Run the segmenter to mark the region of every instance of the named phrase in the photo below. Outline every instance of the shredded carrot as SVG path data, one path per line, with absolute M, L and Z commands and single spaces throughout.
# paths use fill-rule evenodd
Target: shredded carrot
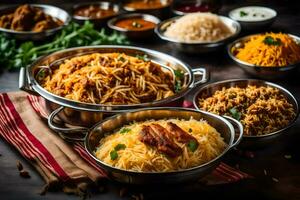
M 243 61 L 259 66 L 271 67 L 278 66 L 285 66 L 296 63 L 300 62 L 300 46 L 293 38 L 286 34 L 280 33 L 267 33 L 265 34 L 256 35 L 250 38 L 250 40 L 244 43 L 243 47 L 237 49 L 233 48 L 232 51 L 237 51 L 236 58 L 237 58 Z

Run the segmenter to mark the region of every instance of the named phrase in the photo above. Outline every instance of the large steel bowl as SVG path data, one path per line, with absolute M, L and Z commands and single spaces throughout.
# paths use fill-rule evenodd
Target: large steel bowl
M 205 53 L 216 51 L 221 49 L 229 42 L 239 34 L 241 29 L 239 23 L 227 17 L 221 16 L 219 16 L 223 23 L 230 27 L 233 31 L 232 35 L 224 39 L 214 42 L 183 42 L 179 41 L 176 39 L 165 36 L 165 32 L 170 25 L 180 18 L 182 16 L 178 16 L 164 21 L 157 25 L 156 29 L 155 30 L 156 34 L 163 40 L 170 42 L 171 45 L 176 49 L 183 52 L 196 54 Z
M 261 80 L 251 79 L 232 79 L 230 80 L 226 80 L 208 84 L 200 88 L 194 96 L 193 101 L 194 107 L 199 110 L 201 110 L 198 105 L 198 98 L 206 98 L 212 96 L 216 91 L 221 90 L 225 87 L 225 88 L 236 87 L 244 88 L 249 85 L 262 86 L 269 86 L 273 88 L 277 88 L 286 98 L 288 102 L 292 104 L 296 113 L 295 118 L 285 127 L 273 132 L 255 136 L 256 135 L 246 135 L 244 134 L 242 142 L 239 147 L 246 148 L 250 148 L 248 149 L 266 147 L 271 144 L 287 132 L 285 131 L 292 126 L 296 121 L 298 117 L 299 113 L 299 108 L 298 103 L 295 97 L 286 89 L 276 84 L 269 82 Z
M 285 77 L 293 72 L 300 64 L 300 62 L 293 64 L 285 66 L 273 66 L 267 67 L 263 66 L 259 66 L 252 64 L 248 63 L 237 58 L 236 57 L 236 50 L 234 50 L 234 49 L 242 47 L 245 42 L 249 41 L 250 37 L 256 36 L 254 35 L 250 35 L 238 39 L 233 42 L 227 46 L 227 51 L 230 58 L 239 66 L 246 72 L 256 77 L 257 77 L 270 80 L 275 79 L 281 78 Z M 291 36 L 300 46 L 300 38 L 297 36 L 289 34 L 290 38 Z
M 218 166 L 220 162 L 228 151 L 239 144 L 243 134 L 243 129 L 241 124 L 232 118 L 224 118 L 217 115 L 201 111 L 197 111 L 192 109 L 178 108 L 146 108 L 148 109 L 143 109 L 113 116 L 99 123 L 89 130 L 89 132 L 84 140 L 86 150 L 90 155 L 98 164 L 101 167 L 105 170 L 111 179 L 119 182 L 133 184 L 172 184 L 198 180 L 209 173 Z M 99 142 L 105 135 L 109 134 L 127 124 L 152 119 L 158 120 L 161 119 L 168 119 L 172 118 L 189 120 L 191 118 L 198 120 L 204 119 L 220 133 L 227 145 L 226 149 L 218 156 L 212 160 L 198 166 L 177 171 L 165 172 L 139 172 L 131 170 L 124 170 L 111 166 L 100 160 L 95 156 L 95 152 L 99 144 Z M 231 123 L 233 123 L 238 127 L 239 133 L 236 140 L 235 130 Z
M 72 48 L 56 52 L 39 59 L 27 68 L 22 68 L 20 72 L 19 88 L 31 93 L 42 96 L 46 101 L 48 110 L 53 111 L 52 116 L 58 116 L 62 121 L 72 125 L 87 127 L 90 127 L 104 118 L 111 115 L 124 112 L 128 112 L 134 109 L 158 106 L 178 106 L 183 101 L 183 97 L 193 88 L 198 85 L 207 81 L 208 77 L 205 69 L 203 68 L 191 69 L 188 65 L 173 57 L 166 54 L 151 50 L 142 48 L 126 46 L 117 46 L 110 45 L 106 46 L 96 46 Z M 58 65 L 59 63 L 68 58 L 86 54 L 95 53 L 95 52 L 102 53 L 111 53 L 116 52 L 125 53 L 131 55 L 147 55 L 150 60 L 164 67 L 168 66 L 169 70 L 181 69 L 186 77 L 186 85 L 181 91 L 170 97 L 157 101 L 138 104 L 124 105 L 110 105 L 86 103 L 70 100 L 51 93 L 44 89 L 38 82 L 35 77 L 41 68 L 41 66 L 49 66 L 51 68 Z M 50 124 L 50 127 L 58 131 L 65 131 L 65 129 L 56 128 Z
M 62 21 L 64 25 L 55 28 L 39 32 L 27 31 L 17 31 L 9 29 L 1 28 L 0 26 L 0 32 L 1 32 L 9 36 L 12 36 L 19 40 L 32 40 L 36 41 L 39 40 L 43 40 L 53 35 L 61 30 L 64 26 L 68 25 L 71 19 L 71 18 L 68 13 L 64 10 L 60 8 L 54 6 L 41 4 L 31 4 L 29 5 L 38 8 L 40 8 L 43 12 L 49 15 Z M 0 17 L 4 14 L 12 13 L 19 6 L 15 5 L 11 5 L 13 6 L 6 6 L 1 9 L 0 10 Z

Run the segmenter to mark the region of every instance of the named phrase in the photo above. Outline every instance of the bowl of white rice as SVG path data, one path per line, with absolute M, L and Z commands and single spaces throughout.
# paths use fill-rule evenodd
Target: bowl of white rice
M 192 13 L 186 15 L 172 18 L 159 23 L 155 30 L 156 34 L 162 39 L 169 42 L 174 45 L 174 47 L 181 51 L 189 53 L 202 53 L 215 51 L 221 48 L 226 44 L 232 39 L 238 35 L 241 29 L 239 23 L 227 17 L 217 15 L 210 13 Z

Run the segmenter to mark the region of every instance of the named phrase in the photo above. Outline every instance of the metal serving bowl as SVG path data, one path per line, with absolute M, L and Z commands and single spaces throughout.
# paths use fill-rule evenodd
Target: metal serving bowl
M 262 29 L 267 28 L 272 25 L 275 20 L 277 16 L 277 12 L 276 11 L 272 9 L 267 7 L 255 6 L 248 6 L 250 7 L 262 9 L 273 14 L 273 17 L 269 18 L 270 19 L 252 21 L 248 20 L 250 21 L 239 20 L 235 19 L 234 14 L 232 13 L 236 12 L 237 9 L 239 9 L 248 8 L 246 7 L 236 8 L 236 9 L 230 11 L 228 15 L 229 15 L 230 18 L 239 22 L 240 23 L 243 30 L 249 30 L 249 31 Z
M 296 121 L 298 117 L 299 113 L 299 108 L 298 103 L 295 97 L 287 90 L 281 86 L 273 83 L 261 80 L 251 79 L 233 79 L 229 80 L 221 81 L 212 83 L 200 88 L 194 96 L 193 101 L 194 107 L 199 110 L 198 104 L 198 100 L 200 97 L 205 98 L 212 96 L 216 91 L 221 90 L 224 86 L 225 88 L 236 87 L 246 88 L 248 85 L 265 86 L 269 86 L 273 88 L 277 88 L 286 98 L 288 102 L 292 104 L 296 113 L 295 118 L 285 127 L 281 129 L 274 132 L 268 133 L 263 135 L 253 136 L 245 135 L 244 133 L 243 139 L 239 147 L 246 148 L 250 148 L 265 147 L 272 143 L 282 135 L 284 134 L 286 130 L 292 126 Z
M 160 23 L 160 20 L 156 17 L 148 14 L 134 13 L 129 13 L 131 14 L 126 14 L 118 16 L 108 21 L 108 27 L 121 33 L 127 36 L 129 39 L 134 40 L 138 40 L 148 38 L 154 35 L 154 31 L 155 27 L 153 29 L 141 30 L 130 30 L 119 27 L 115 25 L 119 20 L 134 18 L 136 18 L 136 17 L 144 19 L 144 20 L 152 22 L 156 24 Z
M 131 184 L 172 184 L 198 180 L 209 173 L 218 166 L 218 165 L 228 151 L 239 144 L 243 134 L 243 129 L 241 124 L 237 121 L 229 117 L 224 118 L 217 115 L 206 112 L 193 110 L 194 109 L 174 108 L 169 108 L 166 107 L 162 108 L 147 108 L 120 114 L 109 118 L 97 124 L 89 130 L 89 132 L 84 140 L 86 150 L 97 163 L 101 167 L 105 170 L 110 178 L 116 181 Z M 95 152 L 99 144 L 99 142 L 105 135 L 110 134 L 115 130 L 123 126 L 133 122 L 143 121 L 151 119 L 159 120 L 160 119 L 168 119 L 172 118 L 189 120 L 192 117 L 197 120 L 204 119 L 219 132 L 228 146 L 226 148 L 219 156 L 208 162 L 192 168 L 169 172 L 139 172 L 131 170 L 125 170 L 113 167 L 100 160 L 95 156 Z M 235 130 L 231 123 L 238 127 L 239 135 L 236 140 Z
M 234 52 L 233 48 L 238 48 L 242 47 L 245 42 L 249 41 L 250 37 L 256 36 L 254 35 L 250 35 L 238 39 L 233 42 L 227 46 L 227 52 L 231 59 L 246 72 L 256 77 L 257 77 L 270 80 L 285 77 L 295 70 L 299 66 L 300 62 L 290 65 L 284 66 L 278 67 L 280 66 L 275 66 L 269 67 L 259 66 L 245 62 L 235 57 L 236 53 Z M 288 34 L 291 37 L 300 45 L 300 39 L 299 37 L 294 35 Z
M 64 122 L 73 125 L 86 127 L 90 127 L 104 118 L 111 115 L 123 112 L 128 112 L 134 109 L 158 106 L 177 106 L 183 101 L 183 97 L 194 87 L 208 81 L 208 75 L 204 68 L 191 69 L 188 65 L 173 57 L 166 54 L 151 50 L 142 48 L 126 46 L 102 45 L 104 46 L 95 46 L 72 48 L 64 50 L 42 57 L 26 68 L 22 68 L 20 71 L 19 88 L 33 94 L 42 96 L 46 101 L 47 109 L 53 114 L 48 118 L 53 119 L 56 115 Z M 144 55 L 146 54 L 151 61 L 161 65 L 163 67 L 169 64 L 168 70 L 180 69 L 186 75 L 186 86 L 178 93 L 170 97 L 157 101 L 139 104 L 123 105 L 107 105 L 86 103 L 70 100 L 51 93 L 44 89 L 35 78 L 42 66 L 49 66 L 50 68 L 57 67 L 63 60 L 85 54 L 96 53 L 111 53 L 116 52 L 125 53 L 131 55 Z M 73 128 L 58 128 L 51 120 L 50 127 L 57 131 L 72 132 Z
M 169 17 L 170 17 L 171 11 L 171 6 L 173 2 L 173 0 L 160 0 L 165 2 L 165 5 L 160 8 L 156 9 L 148 8 L 143 8 L 139 9 L 127 6 L 126 7 L 126 3 L 133 1 L 135 0 L 125 0 L 121 2 L 124 10 L 128 12 L 135 12 L 144 13 L 148 14 L 153 15 L 161 19 L 165 19 Z
M 232 39 L 236 37 L 240 32 L 241 29 L 239 23 L 227 17 L 221 16 L 219 16 L 222 21 L 229 27 L 233 30 L 233 34 L 231 36 L 219 41 L 215 42 L 181 42 L 176 39 L 175 39 L 165 36 L 164 32 L 166 31 L 169 26 L 181 17 L 182 16 L 178 16 L 164 21 L 159 24 L 158 25 L 155 30 L 156 34 L 162 39 L 171 43 L 174 47 L 180 51 L 188 53 L 203 53 L 212 52 L 220 49 Z
M 120 14 L 121 10 L 119 4 L 107 1 L 102 1 L 104 2 L 90 2 L 80 3 L 73 6 L 72 13 L 73 20 L 80 24 L 82 24 L 86 21 L 90 21 L 91 22 L 97 27 L 99 27 L 105 25 L 108 20 L 117 15 Z M 93 18 L 76 15 L 74 13 L 76 9 L 83 7 L 90 6 L 88 5 L 93 5 L 98 6 L 102 9 L 113 9 L 115 12 L 115 14 L 110 16 L 99 18 Z
M 64 10 L 60 8 L 53 6 L 49 5 L 37 4 L 31 4 L 29 5 L 35 7 L 39 8 L 45 13 L 53 17 L 62 21 L 64 25 L 55 28 L 39 32 L 27 31 L 17 31 L 9 29 L 1 28 L 0 26 L 0 32 L 2 32 L 9 36 L 12 36 L 19 40 L 32 40 L 36 41 L 39 40 L 43 40 L 50 36 L 54 35 L 56 33 L 61 30 L 64 26 L 68 25 L 71 19 L 68 13 Z M 12 5 L 14 6 L 6 6 L 1 9 L 0 10 L 0 16 L 10 13 L 14 12 L 15 10 L 18 6 L 16 5 Z

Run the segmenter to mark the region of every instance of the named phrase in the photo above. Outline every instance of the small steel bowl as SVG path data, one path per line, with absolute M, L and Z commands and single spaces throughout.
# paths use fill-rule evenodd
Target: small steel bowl
M 299 66 L 300 62 L 286 66 L 273 66 L 271 67 L 259 66 L 245 62 L 235 57 L 235 53 L 233 49 L 234 47 L 237 48 L 242 47 L 243 44 L 250 39 L 250 37 L 254 36 L 255 35 L 250 35 L 238 39 L 233 42 L 227 46 L 227 52 L 230 58 L 239 66 L 245 71 L 253 76 L 265 79 L 271 80 L 285 77 L 295 70 Z M 300 39 L 299 37 L 294 35 L 288 34 L 291 37 L 299 44 L 300 44 Z
M 264 86 L 269 86 L 277 89 L 285 96 L 289 103 L 293 105 L 296 115 L 294 119 L 285 127 L 281 129 L 274 132 L 268 133 L 263 135 L 253 136 L 245 135 L 244 133 L 243 139 L 239 147 L 243 148 L 250 149 L 265 147 L 273 143 L 285 133 L 287 129 L 291 127 L 296 121 L 299 115 L 299 106 L 296 98 L 286 89 L 279 85 L 269 82 L 261 80 L 251 79 L 233 79 L 227 80 L 208 84 L 198 90 L 195 94 L 193 100 L 193 106 L 198 110 L 202 110 L 198 106 L 198 100 L 200 97 L 205 98 L 212 96 L 216 91 L 221 90 L 224 86 L 225 88 L 236 87 L 234 86 L 244 88 L 249 85 Z
M 164 21 L 157 25 L 156 29 L 155 30 L 156 34 L 163 40 L 170 42 L 177 50 L 187 53 L 195 53 L 193 54 L 200 53 L 206 53 L 216 51 L 221 49 L 226 44 L 231 40 L 237 36 L 240 32 L 241 29 L 239 23 L 227 17 L 221 16 L 219 16 L 222 21 L 229 27 L 233 30 L 233 34 L 230 36 L 222 40 L 215 42 L 181 42 L 176 39 L 171 38 L 164 35 L 164 33 L 171 24 L 181 17 L 182 16 L 178 16 Z
M 128 19 L 132 18 L 139 17 L 147 21 L 154 22 L 152 23 L 159 24 L 160 22 L 160 20 L 156 17 L 152 15 L 139 13 L 129 13 L 131 14 L 126 14 L 118 16 L 108 21 L 108 27 L 121 33 L 125 35 L 128 39 L 133 40 L 139 40 L 152 37 L 154 35 L 154 31 L 155 27 L 153 29 L 141 30 L 130 30 L 119 27 L 115 25 L 119 20 Z
M 112 180 L 124 183 L 135 184 L 173 184 L 187 182 L 196 181 L 208 174 L 217 167 L 228 151 L 239 144 L 243 134 L 243 129 L 241 124 L 232 118 L 224 118 L 217 115 L 201 111 L 197 111 L 193 109 L 177 108 L 164 107 L 162 108 L 148 108 L 121 114 L 113 116 L 99 123 L 89 130 L 89 134 L 84 138 L 84 142 L 86 150 L 92 158 L 96 161 L 99 166 L 105 170 L 107 174 Z M 164 119 L 168 119 L 172 118 L 189 120 L 192 117 L 197 120 L 204 119 L 219 132 L 228 146 L 226 148 L 220 155 L 208 162 L 195 167 L 176 171 L 166 172 L 136 172 L 138 171 L 120 169 L 112 166 L 100 160 L 95 156 L 95 152 L 99 144 L 99 142 L 105 135 L 113 133 L 113 131 L 123 126 L 133 122 L 143 121 L 153 119 L 157 120 Z M 235 134 L 235 130 L 231 123 L 239 127 L 239 134 Z
M 102 1 L 104 2 L 86 2 L 77 4 L 73 6 L 72 11 L 72 16 L 74 21 L 80 24 L 82 24 L 86 21 L 89 21 L 93 23 L 96 27 L 100 27 L 104 25 L 106 25 L 107 21 L 112 18 L 121 13 L 121 9 L 119 5 L 115 3 L 107 1 Z M 76 15 L 73 13 L 77 10 L 76 9 L 83 7 L 90 6 L 90 5 L 94 5 L 98 6 L 102 9 L 113 9 L 115 13 L 114 15 L 98 18 L 93 18 Z
M 173 2 L 173 0 L 161 0 L 166 2 L 165 5 L 159 8 L 135 8 L 127 6 L 126 4 L 135 0 L 125 0 L 123 1 L 122 2 L 122 6 L 125 11 L 130 12 L 146 13 L 147 14 L 153 15 L 161 19 L 165 19 L 169 17 L 170 17 L 171 13 L 171 6 Z M 142 1 L 144 0 L 139 0 Z
M 9 29 L 1 28 L 0 26 L 0 32 L 4 33 L 9 36 L 13 36 L 15 38 L 19 40 L 32 40 L 34 41 L 43 40 L 53 35 L 61 30 L 64 26 L 68 25 L 71 19 L 68 13 L 64 10 L 60 8 L 54 6 L 41 4 L 31 4 L 29 5 L 35 7 L 39 8 L 45 13 L 49 15 L 62 21 L 63 25 L 58 27 L 40 32 L 26 31 L 17 31 Z M 12 5 L 14 6 L 7 6 L 3 7 L 0 11 L 0 17 L 4 14 L 13 13 L 18 6 L 16 5 Z
M 239 22 L 240 23 L 243 30 L 250 30 L 248 31 L 263 29 L 267 28 L 271 26 L 275 20 L 277 16 L 277 12 L 271 8 L 258 6 L 248 6 L 246 7 L 242 7 L 231 10 L 228 15 L 229 15 L 230 18 Z M 249 7 L 262 9 L 273 14 L 273 17 L 269 18 L 269 19 L 253 21 L 247 20 L 249 21 L 243 20 L 239 20 L 234 17 L 234 12 L 241 9 L 247 8 Z
M 174 2 L 172 6 L 172 10 L 173 14 L 180 16 L 181 16 L 192 13 L 199 12 L 207 12 L 218 13 L 219 9 L 222 7 L 222 1 L 220 0 L 202 0 L 200 3 L 200 6 L 203 6 L 203 4 L 209 7 L 205 8 L 202 10 L 191 12 L 186 12 L 178 10 L 178 7 L 184 5 L 188 6 L 192 5 L 196 5 L 200 2 L 198 0 L 186 0 L 184 1 L 180 1 Z

